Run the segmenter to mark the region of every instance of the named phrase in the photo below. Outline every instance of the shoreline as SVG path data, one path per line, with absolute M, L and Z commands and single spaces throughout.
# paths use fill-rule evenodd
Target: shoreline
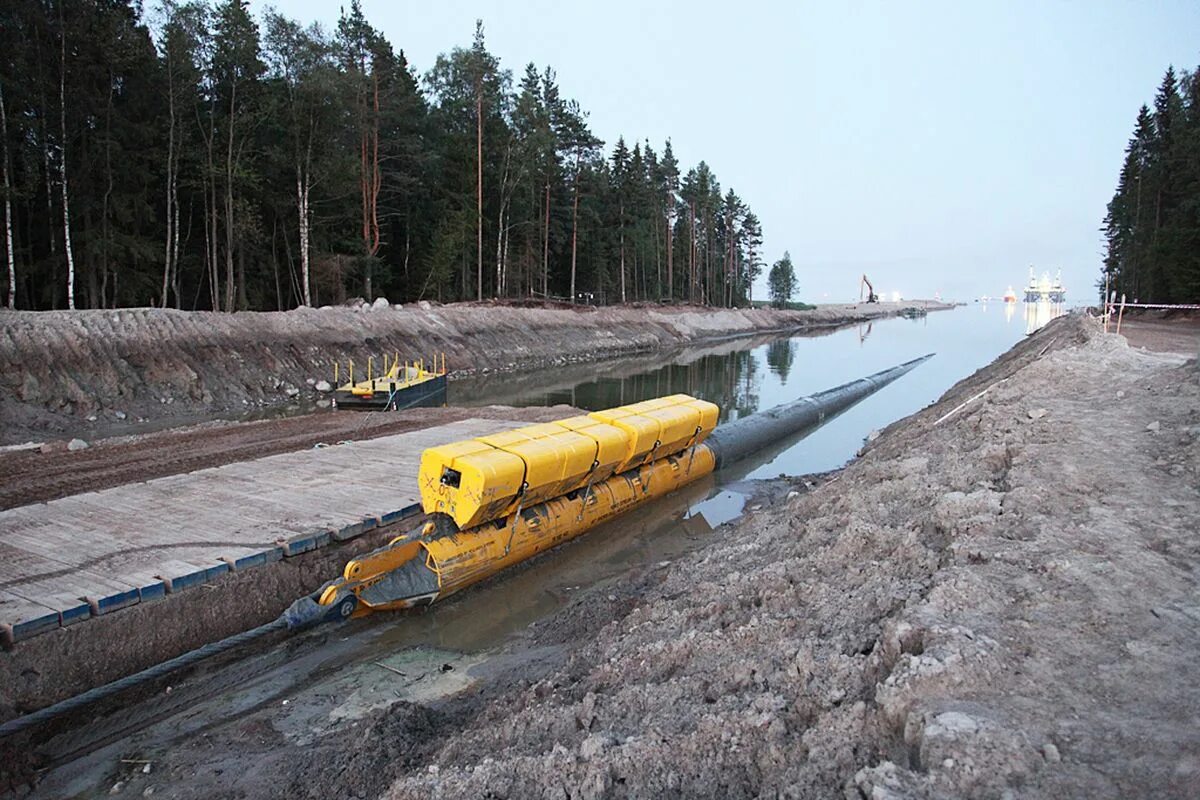
M 138 425 L 169 427 L 323 397 L 312 385 L 330 377 L 330 364 L 354 359 L 361 367 L 386 352 L 410 360 L 445 352 L 453 382 L 477 375 L 517 372 L 759 335 L 784 335 L 899 315 L 909 309 L 944 310 L 954 305 L 917 300 L 912 302 L 820 306 L 810 311 L 700 308 L 691 306 L 538 308 L 468 303 L 440 306 L 413 304 L 397 308 L 333 308 L 227 314 L 150 309 L 68 312 L 0 312 L 0 446 L 78 436 L 86 440 L 138 430 Z

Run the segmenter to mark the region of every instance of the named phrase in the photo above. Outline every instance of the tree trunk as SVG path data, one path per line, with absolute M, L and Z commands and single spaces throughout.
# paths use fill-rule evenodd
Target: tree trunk
M 16 276 L 11 205 L 11 186 L 9 170 L 9 162 L 7 120 L 3 92 L 3 85 L 0 83 L 0 141 L 2 141 L 2 149 L 0 153 L 3 181 L 5 212 L 5 231 L 7 266 L 8 282 L 8 294 L 7 307 L 14 310 L 16 306 Z
M 477 300 L 482 301 L 483 247 L 483 190 L 482 115 L 482 78 L 477 81 L 476 89 L 477 133 L 477 273 Z
M 544 211 L 545 217 L 543 243 L 542 280 L 542 288 L 543 298 L 548 298 L 548 275 L 550 224 L 550 207 L 551 197 L 550 192 L 551 188 L 548 180 L 545 185 L 545 204 Z
M 579 165 L 580 157 L 577 151 L 576 157 L 573 198 L 572 235 L 570 281 L 570 295 L 569 302 L 573 304 L 576 302 L 577 246 L 579 190 Z
M 67 281 L 68 305 L 69 310 L 75 310 L 75 278 L 74 259 L 71 238 L 67 173 L 65 109 L 65 28 L 62 5 L 59 5 L 60 35 L 60 176 L 63 212 L 64 246 L 68 271 Z
M 302 282 L 302 301 L 305 306 L 312 306 L 310 283 L 310 261 L 309 198 L 310 187 L 306 178 L 302 176 L 302 171 L 298 164 L 296 177 L 297 187 L 298 219 L 298 229 Z
M 620 278 L 621 304 L 627 303 L 626 286 L 626 280 L 625 245 L 624 222 L 624 207 L 622 202 L 619 207 L 620 225 Z
M 495 296 L 500 297 L 504 296 L 505 290 L 505 273 L 503 257 L 503 239 L 505 212 L 505 201 L 502 195 L 497 224 L 496 251 Z
M 225 311 L 233 312 L 235 295 L 234 264 L 235 229 L 234 200 L 234 135 L 236 115 L 236 93 L 237 85 L 235 80 L 231 87 L 231 92 L 228 125 L 225 197 L 225 240 L 226 250 L 225 254 L 226 266 Z
M 113 76 L 110 69 L 109 76 L 109 88 L 105 116 L 105 160 L 106 188 L 102 200 L 102 217 L 101 221 L 102 235 L 101 267 L 102 273 L 102 285 L 106 286 L 110 267 L 109 251 L 110 247 L 109 209 L 113 190 L 113 178 L 111 160 L 111 123 L 114 88 Z M 108 307 L 106 293 L 102 291 L 100 307 Z M 112 308 L 117 306 L 114 281 L 114 290 Z
M 697 294 L 696 244 L 695 237 L 695 209 L 694 202 L 689 201 L 689 302 L 695 305 Z
M 674 198 L 669 195 L 668 200 L 669 207 L 666 216 L 666 247 L 667 269 L 667 298 L 673 301 L 673 232 L 674 210 Z
M 174 86 L 173 51 L 168 47 L 166 51 L 168 86 L 168 143 L 166 185 L 166 232 L 164 250 L 164 264 L 161 294 L 161 307 L 166 308 L 168 304 L 168 294 L 171 283 L 173 244 L 175 237 L 174 227 L 176 223 L 174 207 L 175 198 L 174 183 L 174 161 L 176 116 Z

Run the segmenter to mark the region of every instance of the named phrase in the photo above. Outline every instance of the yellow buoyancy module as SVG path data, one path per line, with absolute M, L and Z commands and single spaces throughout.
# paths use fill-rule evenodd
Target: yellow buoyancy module
M 611 476 L 681 452 L 702 442 L 716 426 L 719 411 L 716 405 L 682 394 L 627 406 L 427 449 L 422 455 L 419 472 L 419 485 L 424 513 L 446 515 L 461 530 L 506 517 L 520 509 L 532 506 L 606 480 Z
M 444 536 L 412 540 L 396 539 L 390 546 L 348 563 L 343 580 L 328 586 L 320 602 L 333 605 L 347 588 L 359 597 L 358 616 L 373 610 L 401 609 L 428 605 L 495 574 L 503 569 L 549 549 L 635 507 L 665 495 L 714 471 L 715 457 L 705 444 L 592 484 L 587 490 L 527 507 L 509 519 Z

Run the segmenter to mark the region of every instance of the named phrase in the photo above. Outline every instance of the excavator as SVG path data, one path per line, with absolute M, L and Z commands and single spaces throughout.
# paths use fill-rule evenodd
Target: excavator
M 873 286 L 864 273 L 860 282 L 860 302 L 864 301 L 868 303 L 878 303 L 878 297 L 874 291 Z

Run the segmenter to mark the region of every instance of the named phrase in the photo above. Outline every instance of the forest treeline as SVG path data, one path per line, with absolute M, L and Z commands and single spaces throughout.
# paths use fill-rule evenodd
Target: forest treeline
M 607 154 L 579 104 L 561 94 L 554 70 L 529 64 L 516 79 L 487 48 L 481 23 L 470 46 L 453 48 L 421 76 L 363 14 L 357 0 L 343 10 L 334 30 L 299 23 L 271 10 L 256 19 L 244 0 L 180 3 L 165 0 L 145 13 L 139 0 L 6 0 L 0 12 L 0 102 L 8 306 L 33 309 L 154 305 L 188 309 L 282 309 L 385 296 L 392 300 L 552 297 L 599 303 L 670 300 L 722 305 L 745 304 L 761 267 L 761 223 L 734 190 L 723 190 L 706 162 L 682 172 L 668 139 L 658 150 L 647 140 L 617 141 Z
M 1153 109 L 1143 104 L 1138 113 L 1133 134 L 1126 149 L 1115 195 L 1108 205 L 1103 229 L 1106 240 L 1106 252 L 1099 287 L 1102 295 L 1107 284 L 1110 292 L 1146 303 L 1195 303 L 1200 301 L 1200 70 L 1178 74 L 1169 67 L 1154 98 Z

